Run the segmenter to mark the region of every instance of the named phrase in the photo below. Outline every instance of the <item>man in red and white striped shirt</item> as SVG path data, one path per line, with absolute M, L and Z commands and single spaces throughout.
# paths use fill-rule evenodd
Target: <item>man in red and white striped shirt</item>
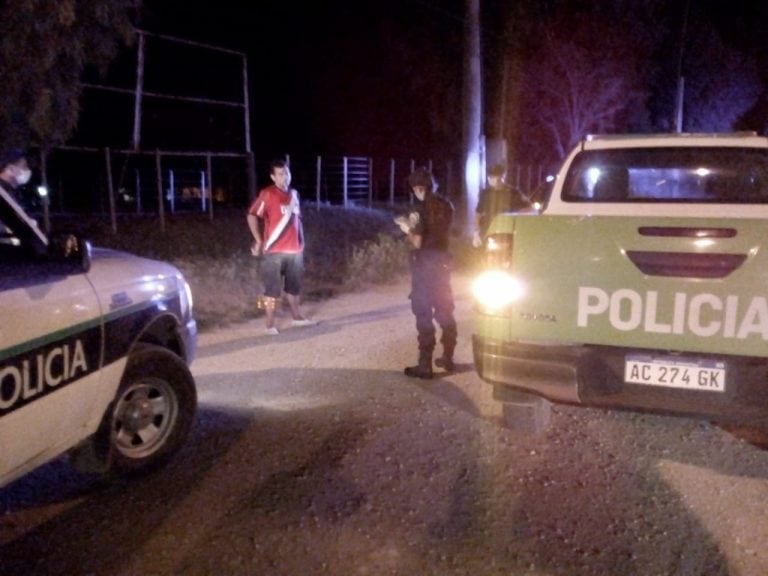
M 279 333 L 275 323 L 275 310 L 277 301 L 284 291 L 292 314 L 294 326 L 314 325 L 314 321 L 306 319 L 301 313 L 299 303 L 303 277 L 303 257 L 304 241 L 298 192 L 290 187 L 291 175 L 288 164 L 283 160 L 276 160 L 270 164 L 270 177 L 273 184 L 261 190 L 258 196 L 250 206 L 247 215 L 248 226 L 254 238 L 252 253 L 262 255 L 261 274 L 265 289 L 264 305 L 266 314 L 266 333 L 272 335 Z M 263 221 L 263 238 L 259 228 L 259 220 Z

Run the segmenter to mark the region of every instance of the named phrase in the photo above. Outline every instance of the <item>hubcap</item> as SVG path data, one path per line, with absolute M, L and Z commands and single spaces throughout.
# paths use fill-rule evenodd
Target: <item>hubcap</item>
M 113 421 L 113 435 L 116 448 L 124 455 L 131 458 L 143 458 L 149 456 L 161 448 L 174 428 L 178 412 L 178 401 L 173 389 L 168 382 L 158 379 L 145 379 L 134 383 L 121 395 L 116 406 Z

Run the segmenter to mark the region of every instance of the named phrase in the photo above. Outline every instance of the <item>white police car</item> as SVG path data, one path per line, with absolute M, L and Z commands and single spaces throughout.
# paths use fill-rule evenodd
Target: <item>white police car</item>
M 541 215 L 501 214 L 491 224 L 486 247 L 487 267 L 475 284 L 477 310 L 473 340 L 475 367 L 482 378 L 493 384 L 496 398 L 505 403 L 505 415 L 534 415 L 532 426 L 545 425 L 546 401 L 704 417 L 722 423 L 768 431 L 768 254 L 765 231 L 768 220 L 768 139 L 751 133 L 728 134 L 622 135 L 587 138 L 572 150 L 559 170 Z
M 121 474 L 155 468 L 176 451 L 187 437 L 195 416 L 197 400 L 195 384 L 188 367 L 195 355 L 197 330 L 193 315 L 190 289 L 179 271 L 170 265 L 110 250 L 93 248 L 81 238 L 69 234 L 46 236 L 7 192 L 0 188 L 0 487 L 67 451 L 75 465 L 90 471 Z

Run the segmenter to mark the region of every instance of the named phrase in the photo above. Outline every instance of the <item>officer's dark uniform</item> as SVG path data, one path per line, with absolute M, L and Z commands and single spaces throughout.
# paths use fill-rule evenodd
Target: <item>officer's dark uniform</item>
M 522 210 L 530 209 L 532 206 L 531 202 L 526 199 L 519 190 L 513 188 L 506 183 L 502 183 L 499 187 L 495 188 L 490 186 L 480 191 L 476 212 L 480 216 L 479 229 L 480 233 L 485 236 L 492 220 L 497 214 L 505 212 L 514 212 Z
M 410 298 L 418 333 L 419 359 L 418 365 L 405 368 L 406 375 L 422 378 L 432 378 L 432 356 L 436 342 L 435 320 L 441 328 L 441 342 L 443 349 L 443 356 L 435 361 L 437 365 L 449 371 L 453 370 L 453 356 L 457 338 L 456 322 L 453 315 L 454 303 L 450 280 L 451 257 L 448 251 L 449 237 L 454 211 L 451 202 L 433 192 L 432 175 L 427 173 L 429 185 L 423 202 L 416 202 L 415 207 L 419 217 L 412 233 L 421 236 L 421 246 L 411 251 L 410 262 L 412 281 Z

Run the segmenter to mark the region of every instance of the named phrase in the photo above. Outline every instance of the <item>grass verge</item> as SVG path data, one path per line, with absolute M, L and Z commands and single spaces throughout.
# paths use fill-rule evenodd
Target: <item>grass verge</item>
M 257 258 L 250 254 L 250 234 L 247 228 L 244 210 L 219 210 L 212 220 L 205 214 L 167 215 L 165 233 L 161 230 L 158 216 L 127 215 L 119 217 L 117 224 L 118 234 L 113 233 L 108 218 L 55 218 L 54 226 L 78 231 L 95 244 L 173 263 L 185 274 L 192 288 L 198 324 L 203 329 L 245 320 L 261 314 L 256 307 L 256 300 L 262 289 Z M 408 248 L 392 218 L 391 212 L 384 209 L 344 208 L 304 203 L 303 218 L 306 239 L 304 300 L 327 298 L 344 291 L 360 290 L 373 283 L 393 282 L 406 273 Z

